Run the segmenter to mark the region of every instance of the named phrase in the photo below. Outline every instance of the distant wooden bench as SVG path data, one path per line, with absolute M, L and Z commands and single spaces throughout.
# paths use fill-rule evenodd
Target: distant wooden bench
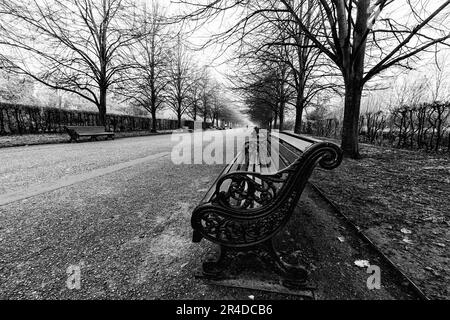
M 80 137 L 91 137 L 91 140 L 95 140 L 98 138 L 96 137 L 105 136 L 108 138 L 114 139 L 114 133 L 112 132 L 107 132 L 103 126 L 66 126 L 65 129 L 68 134 L 69 134 L 70 138 L 70 142 L 74 141 L 75 142 L 79 142 Z
M 335 144 L 285 132 L 273 132 L 269 137 L 260 135 L 256 129 L 251 141 L 246 142 L 244 149 L 221 173 L 192 214 L 193 242 L 199 242 L 204 238 L 221 246 L 219 260 L 203 262 L 203 276 L 213 278 L 221 278 L 225 269 L 232 263 L 237 252 L 249 252 L 256 253 L 260 260 L 267 262 L 283 279 L 285 286 L 300 286 L 306 282 L 308 272 L 303 267 L 286 263 L 274 248 L 273 239 L 288 222 L 311 175 L 317 164 L 326 169 L 330 170 L 339 166 L 342 160 L 342 150 Z M 267 141 L 264 148 L 263 141 Z

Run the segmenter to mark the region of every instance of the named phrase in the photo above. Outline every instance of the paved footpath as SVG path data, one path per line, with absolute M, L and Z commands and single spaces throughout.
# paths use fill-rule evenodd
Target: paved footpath
M 257 299 L 283 299 L 296 297 L 255 291 L 212 286 L 195 279 L 194 275 L 202 258 L 215 247 L 207 243 L 191 244 L 190 213 L 222 169 L 222 165 L 174 165 L 169 157 L 174 144 L 168 135 L 86 143 L 9 148 L 0 150 L 0 298 L 7 299 L 216 299 L 247 299 L 249 295 L 255 295 Z M 394 298 L 389 292 L 372 293 L 365 290 L 365 272 L 349 266 L 342 283 L 337 280 L 328 286 L 326 278 L 320 288 L 320 298 Z M 69 290 L 67 269 L 81 271 L 80 289 Z M 357 285 L 351 281 L 353 271 L 359 273 Z M 320 230 L 310 233 L 311 238 L 321 237 Z M 347 250 L 349 264 L 356 253 Z M 317 274 L 318 281 L 332 271 Z M 327 256 L 325 251 L 319 258 L 325 261 Z

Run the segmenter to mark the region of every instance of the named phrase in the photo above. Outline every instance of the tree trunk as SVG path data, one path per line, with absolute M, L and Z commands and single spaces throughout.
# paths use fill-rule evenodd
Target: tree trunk
M 152 134 L 157 132 L 157 127 L 156 112 L 158 108 L 157 101 L 157 94 L 155 88 L 155 86 L 154 71 L 152 69 L 151 83 L 150 88 L 151 92 L 150 103 L 150 108 L 152 119 L 152 126 L 151 130 Z M 151 68 L 154 68 L 153 64 Z
M 352 82 L 346 85 L 345 102 L 344 118 L 343 122 L 342 143 L 341 147 L 346 155 L 352 158 L 356 159 L 360 157 L 359 148 L 359 124 L 362 89 L 359 84 L 355 84 L 355 82 Z
M 100 100 L 99 105 L 97 105 L 99 112 L 99 116 L 100 124 L 106 128 L 106 110 L 107 106 L 106 105 L 107 89 L 105 88 L 100 88 Z
M 181 112 L 178 112 L 177 116 L 178 124 L 178 129 L 181 129 L 182 127 L 182 116 Z
M 273 129 L 278 129 L 278 114 L 276 111 L 274 114 L 274 118 Z
M 355 159 L 360 158 L 358 138 L 359 128 L 359 121 L 362 91 L 364 83 L 363 82 L 365 59 L 367 37 L 366 36 L 369 14 L 368 9 L 370 4 L 369 0 L 356 1 L 357 12 L 355 24 L 353 32 L 353 44 L 348 40 L 350 37 L 346 18 L 347 14 L 343 4 L 345 3 L 340 1 L 343 7 L 338 8 L 339 14 L 338 20 L 339 20 L 341 47 L 343 54 L 343 60 L 341 68 L 345 82 L 345 104 L 342 139 L 342 148 L 345 155 Z
M 283 101 L 280 106 L 279 121 L 279 131 L 281 131 L 283 130 L 284 122 L 284 118 L 285 104 Z
M 4 122 L 3 109 L 0 108 L 0 135 L 4 135 L 5 133 L 5 127 Z
M 303 107 L 303 100 L 301 97 L 297 97 L 296 102 L 296 117 L 294 129 L 294 133 L 299 134 L 301 134 L 302 125 Z
M 438 116 L 437 121 L 437 136 L 436 141 L 435 152 L 438 152 L 441 143 L 442 135 L 442 122 L 443 124 L 442 118 L 443 110 L 440 108 L 443 108 L 443 106 L 437 106 L 437 112 Z
M 152 127 L 151 131 L 152 133 L 156 133 L 157 131 L 157 125 L 156 112 L 155 108 L 152 108 L 151 114 L 152 116 Z

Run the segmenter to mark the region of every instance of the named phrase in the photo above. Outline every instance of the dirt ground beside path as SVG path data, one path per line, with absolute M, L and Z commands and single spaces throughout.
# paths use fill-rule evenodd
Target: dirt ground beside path
M 450 256 L 449 252 L 450 240 L 450 157 L 441 155 L 429 154 L 420 152 L 377 147 L 362 144 L 362 159 L 358 160 L 345 159 L 340 167 L 330 172 L 316 169 L 312 179 L 339 208 L 345 214 L 368 235 L 375 244 L 432 299 L 450 299 Z
M 298 208 L 284 232 L 278 238 L 280 246 L 288 258 L 293 256 L 310 270 L 312 282 L 316 283 L 318 288 L 316 293 L 317 299 L 341 299 L 345 300 L 354 299 L 372 300 L 401 299 L 417 299 L 417 296 L 402 284 L 403 280 L 374 252 L 352 230 L 312 188 L 308 186 L 301 198 Z M 359 267 L 354 263 L 358 260 L 367 260 L 370 264 L 380 267 L 381 273 L 381 289 L 368 290 L 367 279 L 371 275 L 367 273 L 367 268 Z
M 234 289 L 209 285 L 194 277 L 203 258 L 216 247 L 206 242 L 194 245 L 191 240 L 190 213 L 222 169 L 220 166 L 175 166 L 165 157 L 148 163 L 140 165 L 7 205 L 0 207 L 0 297 L 4 299 L 235 299 L 248 299 L 249 295 L 254 295 L 256 299 L 298 299 L 298 297 L 244 289 Z M 312 277 L 318 284 L 318 297 L 324 299 L 401 299 L 407 297 L 397 290 L 388 286 L 377 292 L 367 290 L 365 270 L 352 265 L 354 258 L 359 257 L 358 247 L 352 247 L 351 242 L 338 243 L 333 230 L 340 227 L 332 220 L 307 220 L 321 216 L 315 213 L 314 199 L 309 215 L 297 215 L 302 219 L 296 221 L 281 246 L 288 252 L 297 251 L 298 256 L 313 272 Z M 81 267 L 81 290 L 71 290 L 67 289 L 67 268 L 74 265 Z

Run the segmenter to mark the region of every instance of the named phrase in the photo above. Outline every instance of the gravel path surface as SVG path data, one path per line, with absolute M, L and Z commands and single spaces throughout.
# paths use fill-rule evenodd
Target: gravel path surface
M 90 171 L 141 158 L 163 152 L 169 152 L 172 148 L 171 135 L 162 135 L 161 136 L 130 138 L 111 141 L 103 141 L 75 144 L 64 144 L 24 147 L 6 148 L 0 150 L 0 195 L 24 189 L 30 186 L 55 181 L 64 177 L 82 174 Z
M 175 299 L 226 299 L 247 298 L 252 292 L 207 286 L 193 276 L 202 259 L 211 247 L 205 242 L 201 246 L 191 243 L 190 213 L 222 168 L 221 166 L 173 166 L 166 157 L 155 161 L 119 171 L 113 174 L 89 180 L 79 184 L 0 207 L 0 219 L 2 223 L 0 231 L 0 297 L 10 299 L 26 298 L 35 299 Z M 70 290 L 66 287 L 67 267 L 81 266 L 81 290 Z M 266 295 L 267 299 L 278 295 Z

